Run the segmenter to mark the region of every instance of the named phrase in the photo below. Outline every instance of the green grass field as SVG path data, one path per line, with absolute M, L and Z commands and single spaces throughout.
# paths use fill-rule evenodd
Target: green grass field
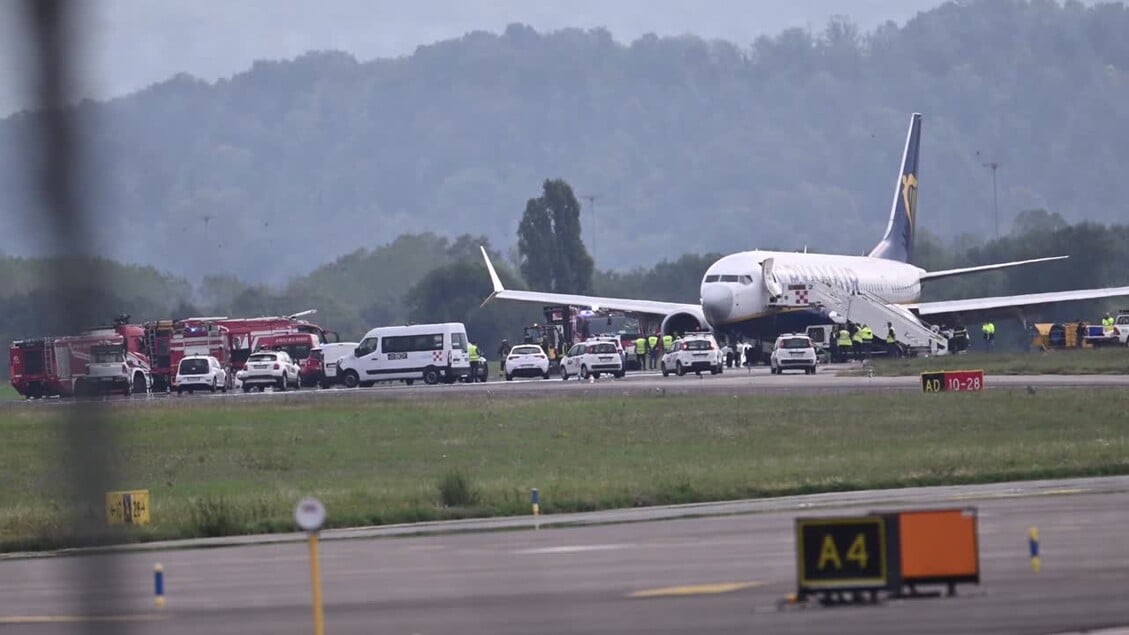
M 0 401 L 16 400 L 23 399 L 9 383 L 5 382 L 5 383 L 0 384 Z
M 1053 350 L 1044 352 L 987 354 L 977 352 L 952 356 L 893 359 L 876 358 L 868 363 L 876 375 L 883 376 L 915 375 L 925 371 L 942 370 L 982 369 L 987 374 L 1027 375 L 1032 374 L 1129 374 L 1129 350 L 1122 348 L 1101 348 L 1078 350 Z M 860 374 L 865 371 L 852 370 L 843 374 Z
M 980 394 L 870 393 L 852 396 L 662 397 L 512 400 L 487 397 L 430 401 L 389 400 L 350 405 L 142 407 L 117 410 L 119 443 L 113 462 L 126 472 L 116 487 L 151 490 L 153 525 L 130 534 L 136 540 L 292 530 L 291 509 L 300 496 L 317 495 L 328 505 L 330 526 L 339 527 L 471 516 L 527 514 L 530 487 L 540 488 L 545 513 L 866 488 L 1063 476 L 1129 473 L 1129 392 L 1117 390 L 1041 391 L 1034 395 L 994 389 Z M 8 411 L 0 425 L 0 481 L 0 544 L 5 550 L 65 545 L 62 504 L 49 486 L 58 480 L 60 428 L 55 410 L 29 408 Z

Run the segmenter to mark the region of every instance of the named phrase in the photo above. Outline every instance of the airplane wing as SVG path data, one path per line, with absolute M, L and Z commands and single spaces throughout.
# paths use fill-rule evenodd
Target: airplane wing
M 943 278 L 973 273 L 994 270 L 1019 266 L 1043 262 L 1055 261 L 1069 258 L 1069 256 L 1056 256 L 1054 257 L 1049 257 L 985 265 L 929 272 L 923 273 L 919 279 L 923 281 Z
M 1065 291 L 1020 295 L 989 297 L 908 304 L 902 306 L 924 316 L 947 314 L 988 313 L 994 312 L 998 313 L 1002 310 L 1045 305 L 1053 303 L 1088 300 L 1125 296 L 1129 296 L 1129 286 Z
M 615 298 L 581 295 L 505 289 L 484 247 L 480 246 L 493 286 L 493 293 L 481 304 L 484 306 L 495 298 L 508 300 L 590 307 L 594 309 L 608 309 L 636 313 L 665 316 L 674 313 L 688 311 L 696 314 L 701 311 L 700 305 L 655 301 Z

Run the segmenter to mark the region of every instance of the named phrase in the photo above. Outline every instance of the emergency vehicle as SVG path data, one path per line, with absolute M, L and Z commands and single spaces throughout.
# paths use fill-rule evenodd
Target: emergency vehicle
M 29 398 L 53 396 L 73 396 L 77 382 L 87 377 L 91 351 L 95 347 L 120 347 L 122 357 L 128 368 L 125 372 L 130 382 L 130 392 L 144 392 L 149 386 L 150 365 L 144 327 L 128 323 L 129 315 L 123 315 L 116 319 L 112 326 L 90 329 L 78 335 L 29 339 L 13 342 L 10 348 L 9 360 L 11 385 L 22 395 Z

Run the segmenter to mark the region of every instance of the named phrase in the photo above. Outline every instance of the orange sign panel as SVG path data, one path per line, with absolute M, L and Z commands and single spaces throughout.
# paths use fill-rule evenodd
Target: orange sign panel
M 924 510 L 898 513 L 900 545 L 901 570 L 904 582 L 934 579 L 978 578 L 979 574 L 976 516 L 975 509 Z

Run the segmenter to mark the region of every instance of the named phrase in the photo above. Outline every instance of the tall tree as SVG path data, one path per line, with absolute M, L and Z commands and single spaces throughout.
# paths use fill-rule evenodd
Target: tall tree
M 591 293 L 594 264 L 581 238 L 580 207 L 570 185 L 562 179 L 544 181 L 542 196 L 528 201 L 518 229 L 520 264 L 521 272 L 527 283 L 535 288 L 565 293 Z

